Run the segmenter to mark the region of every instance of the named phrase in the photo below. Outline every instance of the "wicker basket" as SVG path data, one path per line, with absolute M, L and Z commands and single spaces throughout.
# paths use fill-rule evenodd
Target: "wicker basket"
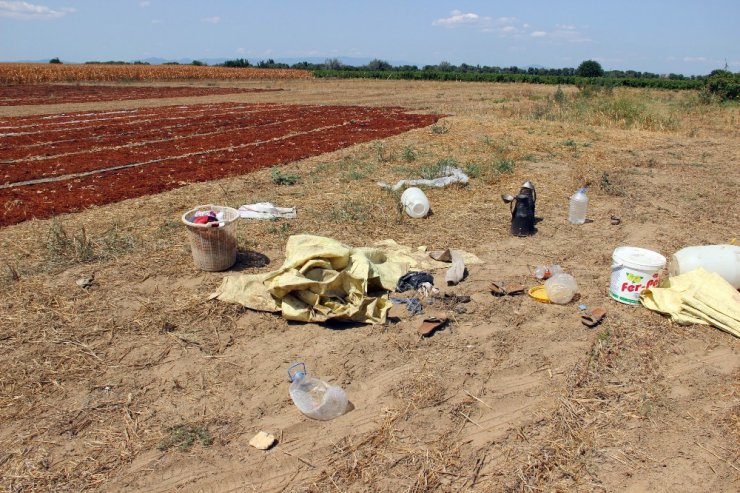
M 236 232 L 239 213 L 236 209 L 230 207 L 214 205 L 200 205 L 182 215 L 182 221 L 188 228 L 193 259 L 196 266 L 204 271 L 223 271 L 233 266 L 236 261 L 237 245 Z M 223 220 L 219 223 L 196 224 L 192 222 L 195 218 L 195 214 L 202 211 L 223 212 Z M 221 223 L 222 226 L 213 227 Z

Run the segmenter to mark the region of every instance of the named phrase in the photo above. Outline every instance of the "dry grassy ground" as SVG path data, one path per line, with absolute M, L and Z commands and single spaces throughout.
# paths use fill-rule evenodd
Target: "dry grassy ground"
M 286 91 L 178 100 L 393 105 L 449 115 L 434 126 L 283 166 L 278 173 L 300 177 L 296 185 L 276 185 L 271 169 L 43 221 L 34 221 L 0 230 L 2 280 L 0 284 L 0 485 L 9 491 L 78 490 L 175 491 L 737 491 L 740 479 L 740 345 L 733 337 L 707 326 L 680 327 L 640 307 L 625 306 L 607 299 L 612 249 L 628 243 L 669 254 L 685 245 L 729 242 L 738 233 L 738 106 L 701 106 L 694 94 L 629 90 L 583 95 L 568 87 L 559 95 L 548 86 L 380 81 L 277 81 L 269 83 L 230 83 L 243 87 L 280 87 Z M 448 328 L 425 340 L 417 337 L 414 320 L 392 325 L 343 328 L 287 323 L 277 316 L 206 300 L 225 274 L 199 272 L 193 267 L 180 214 L 197 203 L 237 205 L 259 201 L 299 208 L 296 221 L 240 222 L 238 272 L 258 272 L 281 265 L 286 237 L 301 232 L 326 235 L 360 247 L 388 237 L 410 246 L 451 247 L 474 252 L 486 263 L 471 267 L 469 277 L 452 291 L 473 298 Z M 530 267 L 557 262 L 578 279 L 583 304 L 606 306 L 609 315 L 598 329 L 585 329 L 575 305 L 543 305 L 525 297 L 493 298 L 485 287 L 498 278 L 533 285 Z M 312 371 L 345 387 L 355 410 L 331 422 L 314 422 L 299 414 L 288 397 L 285 369 L 294 360 L 305 360 Z M 431 173 L 441 160 L 459 163 L 474 176 L 469 186 L 428 191 L 434 214 L 420 221 L 398 215 L 397 198 L 374 184 Z M 509 236 L 509 211 L 498 195 L 513 192 L 528 178 L 537 186 L 538 234 L 527 239 Z M 172 104 L 173 99 L 0 109 L 1 115 Z M 566 222 L 568 196 L 583 183 L 590 183 L 590 223 L 573 227 Z M 267 453 L 246 444 L 259 429 L 274 433 L 281 442 Z M 94 272 L 95 283 L 87 290 L 74 281 Z M 621 225 L 611 225 L 610 215 L 621 216 Z

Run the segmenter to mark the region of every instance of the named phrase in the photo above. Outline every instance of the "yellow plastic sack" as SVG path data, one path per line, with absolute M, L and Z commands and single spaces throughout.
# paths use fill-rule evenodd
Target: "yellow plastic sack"
M 684 274 L 670 278 L 658 287 L 644 291 L 640 299 L 641 303 L 647 308 L 670 316 L 673 321 L 682 324 L 705 324 L 712 325 L 735 336 L 740 338 L 740 293 L 736 290 L 724 279 L 716 273 L 708 272 L 700 267 Z
M 378 247 L 351 248 L 331 238 L 309 235 L 294 235 L 289 238 L 286 245 L 286 260 L 278 270 L 262 274 L 229 276 L 224 279 L 220 287 L 210 297 L 229 302 L 234 302 L 255 310 L 276 312 L 280 311 L 285 319 L 309 322 L 321 322 L 331 319 L 345 320 L 366 323 L 384 323 L 391 304 L 385 295 L 370 296 L 373 291 L 394 289 L 399 278 L 420 263 L 404 252 L 405 248 L 392 242 L 386 242 Z

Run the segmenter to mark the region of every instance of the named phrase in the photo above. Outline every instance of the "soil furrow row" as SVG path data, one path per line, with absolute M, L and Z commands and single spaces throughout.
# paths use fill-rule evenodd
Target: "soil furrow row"
M 66 139 L 21 145 L 16 143 L 0 146 L 0 165 L 25 160 L 39 160 L 52 159 L 63 155 L 138 144 L 142 142 L 179 138 L 231 129 L 237 126 L 244 128 L 252 127 L 285 120 L 285 112 L 277 109 L 259 112 L 241 112 L 221 113 L 212 118 L 208 115 L 172 125 L 161 124 L 162 120 L 143 120 L 140 125 L 132 125 L 124 130 L 117 125 L 102 127 L 94 133 L 71 132 L 65 135 Z M 41 154 L 38 147 L 47 146 L 46 152 Z
M 143 166 L 132 167 L 55 182 L 13 187 L 0 190 L 0 226 L 14 224 L 33 218 L 46 218 L 62 213 L 76 211 L 94 205 L 100 205 L 161 192 L 196 182 L 208 181 L 247 173 L 254 170 L 344 148 L 350 145 L 386 137 L 434 123 L 440 116 L 409 114 L 378 109 L 367 121 L 350 120 L 341 125 L 318 131 L 300 133 L 278 140 L 272 140 L 256 145 L 244 146 L 234 150 L 224 150 L 165 160 Z
M 68 155 L 44 161 L 21 161 L 2 165 L 1 183 L 8 184 L 55 176 L 78 173 L 128 164 L 144 160 L 158 159 L 173 155 L 187 154 L 205 149 L 234 147 L 244 143 L 270 139 L 294 132 L 304 132 L 314 129 L 318 126 L 327 126 L 339 124 L 348 120 L 347 112 L 341 110 L 336 113 L 327 112 L 316 108 L 299 118 L 268 123 L 262 126 L 240 129 L 227 133 L 197 137 L 190 137 L 177 140 L 163 140 L 146 146 L 95 150 L 83 156 Z

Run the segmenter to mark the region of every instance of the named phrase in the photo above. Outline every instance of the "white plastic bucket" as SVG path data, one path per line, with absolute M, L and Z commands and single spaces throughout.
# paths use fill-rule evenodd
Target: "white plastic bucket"
M 428 214 L 430 206 L 428 199 L 422 190 L 416 187 L 412 187 L 405 190 L 401 196 L 401 202 L 407 214 L 413 218 L 423 218 Z
M 736 289 L 740 289 L 740 245 L 719 245 L 691 246 L 677 251 L 671 258 L 669 265 L 669 275 L 674 276 L 686 273 L 696 268 L 701 267 L 708 271 L 717 273 Z
M 660 271 L 666 266 L 666 258 L 657 252 L 637 247 L 623 246 L 615 249 L 613 253 L 613 260 L 611 272 L 610 295 L 614 300 L 627 304 L 638 304 L 641 292 L 645 289 L 659 285 L 660 279 Z

